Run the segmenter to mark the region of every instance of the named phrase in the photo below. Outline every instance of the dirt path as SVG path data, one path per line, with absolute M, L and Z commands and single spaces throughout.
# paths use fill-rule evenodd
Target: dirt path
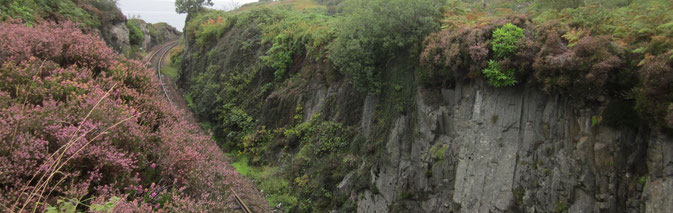
M 257 188 L 253 182 L 240 174 L 236 173 L 235 177 L 232 177 L 233 189 L 251 210 L 256 213 L 268 212 L 272 212 L 267 201 L 262 193 Z M 176 108 L 185 112 L 184 114 L 187 121 L 201 127 L 197 118 L 189 108 L 183 95 L 183 91 L 177 87 L 175 80 L 168 76 L 162 75 L 159 77 L 163 84 L 164 91 L 168 98 Z M 169 66 L 169 52 L 178 43 L 168 42 L 165 44 L 157 47 L 148 54 L 148 59 L 156 71 L 158 66 Z M 237 203 L 232 192 L 229 196 L 228 202 L 224 205 L 231 210 L 226 212 L 244 212 Z M 231 164 L 233 159 L 227 157 L 229 169 L 236 170 Z M 209 130 L 201 129 L 204 134 L 210 134 Z

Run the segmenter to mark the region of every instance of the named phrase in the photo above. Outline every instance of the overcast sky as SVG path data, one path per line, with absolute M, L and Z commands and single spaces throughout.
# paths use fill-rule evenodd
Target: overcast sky
M 128 18 L 138 16 L 142 19 L 150 23 L 165 22 L 175 27 L 182 32 L 184 25 L 186 14 L 177 14 L 175 11 L 174 0 L 118 0 L 117 5 Z M 214 5 L 213 8 L 220 9 L 227 9 L 236 4 L 241 5 L 252 2 L 256 2 L 258 0 L 213 0 Z

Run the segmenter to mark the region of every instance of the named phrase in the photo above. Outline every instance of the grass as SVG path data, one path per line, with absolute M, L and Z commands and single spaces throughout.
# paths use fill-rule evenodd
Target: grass
M 168 61 L 165 61 L 161 68 L 162 68 L 161 71 L 162 74 L 168 76 L 173 79 L 177 79 L 178 75 L 178 70 L 175 66 L 171 65 Z
M 252 170 L 255 169 L 248 165 L 248 160 L 247 156 L 239 156 L 241 157 L 237 157 L 237 161 L 231 165 L 235 167 L 237 172 L 241 174 L 241 175 L 248 176 L 252 175 L 254 171 Z
M 242 155 L 228 154 L 228 156 L 236 158 L 236 162 L 232 163 L 238 173 L 254 180 L 257 182 L 257 186 L 266 193 L 266 199 L 272 207 L 282 203 L 285 208 L 286 212 L 289 212 L 291 206 L 296 206 L 298 202 L 298 198 L 292 195 L 289 189 L 289 182 L 282 178 L 278 177 L 279 171 L 279 167 L 258 167 L 258 168 L 248 165 L 248 156 Z
M 193 98 L 190 93 L 185 93 L 184 96 L 186 103 L 187 101 L 188 107 L 193 109 L 195 106 L 193 99 Z

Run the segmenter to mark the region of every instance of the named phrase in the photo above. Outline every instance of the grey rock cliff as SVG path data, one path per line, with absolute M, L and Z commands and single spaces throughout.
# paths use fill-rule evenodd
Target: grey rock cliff
M 142 21 L 139 25 L 139 27 L 143 34 L 144 35 L 143 40 L 140 46 L 143 50 L 149 51 L 152 47 L 152 37 L 150 33 L 150 30 L 147 23 L 143 22 Z
M 588 109 L 577 109 L 567 100 L 542 94 L 533 89 L 523 87 L 498 89 L 477 82 L 459 84 L 453 89 L 443 89 L 440 94 L 417 89 L 415 114 L 397 118 L 387 137 L 385 148 L 386 162 L 371 169 L 371 183 L 377 187 L 376 192 L 367 190 L 351 199 L 357 199 L 357 211 L 362 212 L 416 211 L 433 212 L 600 212 L 664 212 L 673 208 L 673 198 L 666 193 L 673 191 L 673 145 L 670 138 L 656 131 L 617 129 L 597 125 L 592 127 L 591 118 L 593 112 Z M 442 157 L 430 152 L 433 146 L 443 148 Z M 373 101 L 365 101 L 364 112 L 372 108 Z M 430 101 L 436 104 L 428 104 L 429 100 L 438 98 L 442 101 Z M 369 127 L 363 126 L 363 131 L 367 132 Z M 372 122 L 363 120 L 364 125 Z
M 129 30 L 124 22 L 121 22 L 113 25 L 104 26 L 102 33 L 105 40 L 108 44 L 110 46 L 114 49 L 119 52 L 130 47 Z

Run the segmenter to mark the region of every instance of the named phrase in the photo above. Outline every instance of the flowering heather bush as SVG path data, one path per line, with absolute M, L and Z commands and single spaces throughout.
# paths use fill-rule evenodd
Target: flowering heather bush
M 663 54 L 656 56 L 649 56 L 644 59 L 644 62 L 639 71 L 640 78 L 641 78 L 639 87 L 636 88 L 636 108 L 648 119 L 658 124 L 669 128 L 673 128 L 673 89 L 671 83 L 673 83 L 673 55 L 669 54 Z
M 494 30 L 508 23 L 520 26 L 526 26 L 531 25 L 527 17 L 521 16 L 514 16 L 504 19 L 494 19 L 479 25 L 465 26 L 449 30 L 445 30 L 438 32 L 432 34 L 426 38 L 423 44 L 424 48 L 420 56 L 420 63 L 426 70 L 421 74 L 422 79 L 437 80 L 446 75 L 444 72 L 449 72 L 449 77 L 453 77 L 458 80 L 463 80 L 468 78 L 473 79 L 479 78 L 483 69 L 487 67 L 489 59 L 494 54 L 489 50 L 491 38 Z M 512 60 L 518 59 L 515 54 Z M 425 78 L 422 76 L 429 76 Z
M 569 45 L 568 41 L 561 38 L 561 34 L 555 27 L 551 26 L 550 29 L 541 29 L 538 44 L 541 48 L 534 60 L 533 66 L 534 74 L 534 79 L 541 84 L 543 90 L 550 93 L 557 93 L 576 98 L 596 99 L 598 95 L 605 95 L 605 86 L 608 82 L 609 75 L 614 75 L 619 68 L 623 67 L 623 61 L 614 50 L 608 37 L 602 36 L 591 36 L 587 35 L 578 39 L 573 45 Z
M 157 89 L 157 81 L 143 63 L 118 56 L 98 38 L 83 33 L 72 23 L 55 24 L 45 23 L 32 27 L 10 21 L 0 23 L 0 112 L 0 203 L 5 211 L 16 211 L 22 208 L 42 210 L 62 198 L 81 198 L 90 204 L 103 204 L 115 196 L 122 198 L 115 212 L 137 211 L 142 212 L 161 209 L 172 211 L 220 211 L 227 195 L 226 191 L 234 172 L 227 168 L 222 154 L 209 137 L 183 119 L 183 112 L 178 111 L 164 100 Z M 45 191 L 37 194 L 42 196 L 29 196 L 33 190 L 38 189 L 46 182 L 39 178 L 53 176 L 44 186 Z
M 624 66 L 623 62 L 609 38 L 604 36 L 594 36 L 579 33 L 569 36 L 568 30 L 559 26 L 553 22 L 538 24 L 536 28 L 532 28 L 533 24 L 526 17 L 510 17 L 511 22 L 516 25 L 528 28 L 531 34 L 525 35 L 518 31 L 516 37 L 525 36 L 518 42 L 509 41 L 505 53 L 513 55 L 503 58 L 503 53 L 490 53 L 487 44 L 495 45 L 491 32 L 498 34 L 496 30 L 501 26 L 514 26 L 506 23 L 508 19 L 493 19 L 486 23 L 469 26 L 450 32 L 448 30 L 436 33 L 428 37 L 425 42 L 425 48 L 421 55 L 421 64 L 425 66 L 428 73 L 447 72 L 452 73 L 459 80 L 468 77 L 474 79 L 482 76 L 474 71 L 480 71 L 487 67 L 488 60 L 492 58 L 502 58 L 500 62 L 502 70 L 516 69 L 518 77 L 525 77 L 530 73 L 534 74 L 530 80 L 538 84 L 547 93 L 562 94 L 573 97 L 593 99 L 605 94 L 605 86 L 608 82 L 608 77 Z

